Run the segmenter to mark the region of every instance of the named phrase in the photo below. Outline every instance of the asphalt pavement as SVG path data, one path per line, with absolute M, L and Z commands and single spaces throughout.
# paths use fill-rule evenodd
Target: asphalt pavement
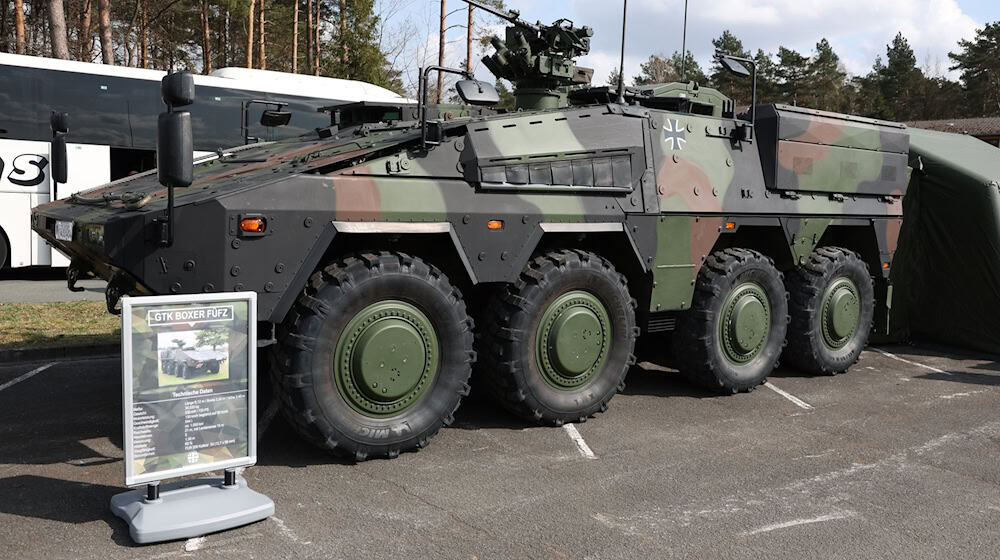
M 108 500 L 123 489 L 119 359 L 0 364 L 0 548 L 8 558 L 53 560 L 64 558 L 556 558 L 589 559 L 682 558 L 712 559 L 899 558 L 986 559 L 1000 556 L 1000 417 L 1000 361 L 947 349 L 899 346 L 868 350 L 847 375 L 811 378 L 780 368 L 766 385 L 749 394 L 714 396 L 688 385 L 656 355 L 646 354 L 629 375 L 625 392 L 615 397 L 608 412 L 569 428 L 537 427 L 520 422 L 474 392 L 459 410 L 455 426 L 442 431 L 424 451 L 352 465 L 301 442 L 279 416 L 261 435 L 259 465 L 244 472 L 252 487 L 274 499 L 277 513 L 267 521 L 201 538 L 137 547 L 130 542 L 126 524 L 109 513 Z
M 72 292 L 67 289 L 66 268 L 38 267 L 0 270 L 0 303 L 84 301 L 103 301 L 106 282 L 97 279 L 83 280 L 76 284 L 85 289 L 81 292 Z

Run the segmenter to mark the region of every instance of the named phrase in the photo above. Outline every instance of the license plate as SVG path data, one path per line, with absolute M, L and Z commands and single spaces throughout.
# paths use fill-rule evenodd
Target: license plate
M 56 221 L 55 226 L 55 237 L 57 240 L 71 242 L 73 239 L 73 221 Z

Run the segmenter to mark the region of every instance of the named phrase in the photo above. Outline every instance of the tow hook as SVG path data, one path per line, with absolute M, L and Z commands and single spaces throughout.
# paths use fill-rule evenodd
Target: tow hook
M 121 315 L 121 309 L 117 307 L 120 301 L 122 296 L 127 294 L 134 290 L 135 284 L 131 278 L 124 274 L 116 272 L 108 283 L 105 292 L 106 303 L 108 312 L 114 315 Z
M 94 276 L 90 266 L 78 259 L 73 259 L 66 272 L 67 284 L 68 289 L 72 292 L 82 292 L 85 288 L 76 286 L 76 284 L 82 277 L 92 277 Z

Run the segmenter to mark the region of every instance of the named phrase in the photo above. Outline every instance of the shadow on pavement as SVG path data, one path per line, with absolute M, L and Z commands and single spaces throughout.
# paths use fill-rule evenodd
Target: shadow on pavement
M 112 496 L 127 490 L 124 488 L 70 481 L 32 475 L 20 475 L 0 479 L 0 512 L 25 517 L 71 524 L 78 524 L 104 520 L 113 530 L 112 539 L 116 544 L 131 547 L 135 546 L 128 533 L 127 525 L 111 513 L 109 504 Z

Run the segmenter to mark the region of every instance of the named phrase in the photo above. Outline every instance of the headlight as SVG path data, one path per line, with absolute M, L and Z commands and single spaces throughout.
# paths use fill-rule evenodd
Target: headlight
M 88 244 L 103 247 L 104 243 L 104 225 L 85 225 L 82 229 L 81 240 L 84 244 Z

